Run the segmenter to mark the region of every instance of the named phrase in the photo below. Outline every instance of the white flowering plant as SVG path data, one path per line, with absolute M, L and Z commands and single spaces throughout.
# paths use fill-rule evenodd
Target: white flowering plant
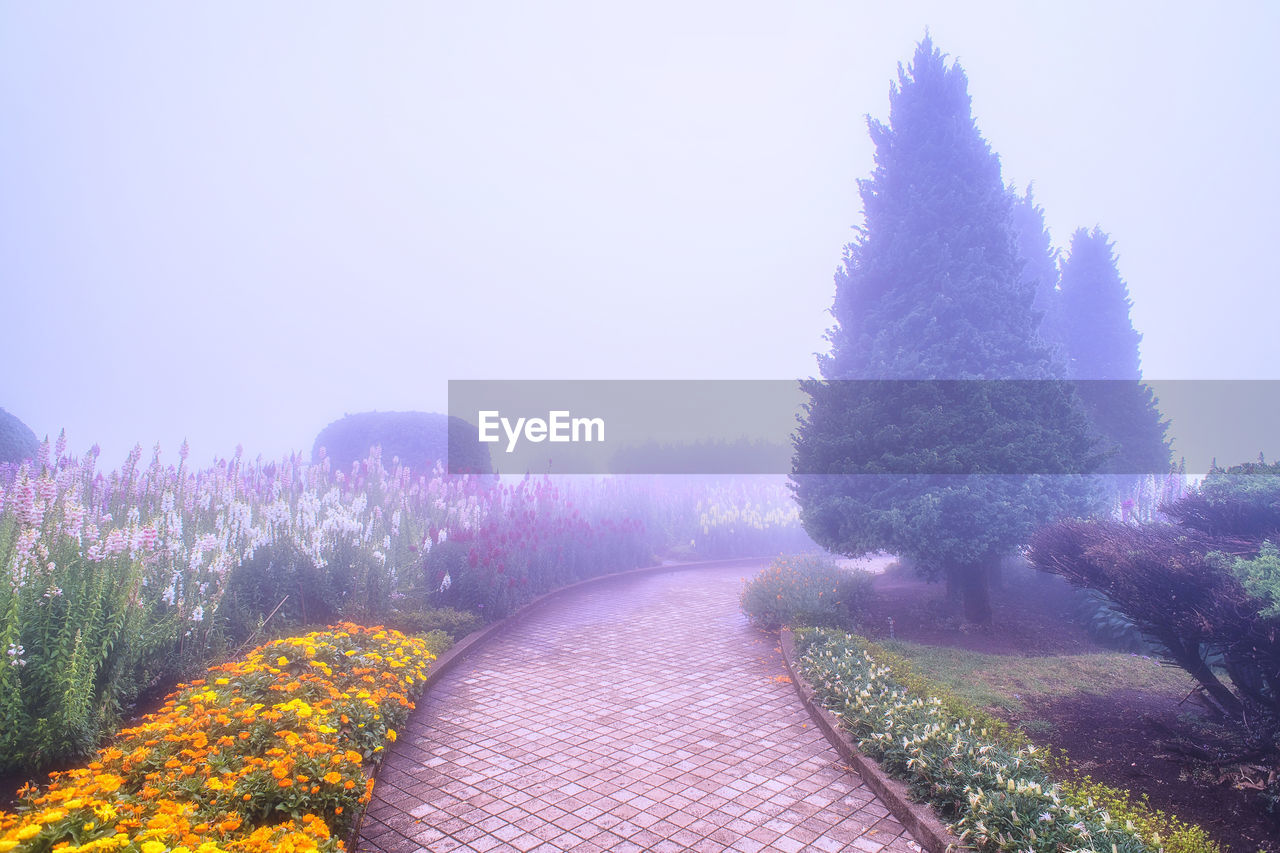
M 963 841 L 981 850 L 1000 851 L 1134 853 L 1218 850 L 1198 829 L 1134 807 L 1124 798 L 1098 786 L 1084 791 L 1051 778 L 1051 758 L 1022 738 L 1008 736 L 980 714 L 964 718 L 940 698 L 910 689 L 885 662 L 876 648 L 858 636 L 831 629 L 804 628 L 796 632 L 801 668 L 820 701 L 837 715 L 863 751 L 878 761 L 887 773 L 906 782 L 914 797 L 932 804 Z M 1156 825 L 1164 821 L 1164 837 Z

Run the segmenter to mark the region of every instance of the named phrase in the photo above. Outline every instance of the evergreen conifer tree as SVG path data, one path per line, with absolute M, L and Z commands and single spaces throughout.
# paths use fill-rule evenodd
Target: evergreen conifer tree
M 1041 339 L 1055 352 L 1061 343 L 1061 335 L 1056 327 L 1058 315 L 1059 252 L 1053 245 L 1045 221 L 1043 209 L 1034 200 L 1030 184 L 1022 195 L 1013 194 L 1012 221 L 1017 256 L 1023 261 L 1022 277 L 1033 289 L 1033 310 L 1040 315 L 1039 331 Z
M 1167 473 L 1171 463 L 1171 451 L 1166 436 L 1168 422 L 1163 420 L 1151 388 L 1141 384 L 1139 345 L 1142 336 L 1131 323 L 1129 291 L 1119 272 L 1113 244 L 1107 234 L 1096 227 L 1092 231 L 1080 228 L 1073 234 L 1068 255 L 1061 263 L 1061 285 L 1053 326 L 1060 333 L 1061 349 L 1067 376 L 1078 381 L 1079 394 L 1109 456 L 1101 468 L 1104 473 L 1128 474 Z
M 932 577 L 944 577 L 963 593 L 967 620 L 989 623 L 988 572 L 999 559 L 1023 544 L 1034 527 L 1085 505 L 1083 478 L 1034 475 L 1082 473 L 1090 467 L 1093 438 L 1069 386 L 1056 380 L 1050 352 L 1038 337 L 1033 288 L 1023 275 L 1011 230 L 1012 200 L 1002 181 L 999 161 L 975 126 L 964 70 L 946 61 L 927 35 L 891 90 L 889 123 L 868 122 L 876 151 L 873 177 L 859 182 L 865 221 L 837 273 L 830 354 L 818 358 L 823 379 L 804 383 L 811 399 L 795 440 L 793 486 L 807 531 L 820 545 L 851 555 L 885 548 L 909 559 Z

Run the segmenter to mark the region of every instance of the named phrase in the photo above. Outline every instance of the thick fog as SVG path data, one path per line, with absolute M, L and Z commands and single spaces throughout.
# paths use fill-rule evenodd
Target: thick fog
M 856 182 L 873 168 L 865 116 L 887 117 L 889 83 L 925 32 L 966 69 L 979 128 L 1001 156 L 1006 184 L 1031 183 L 1058 246 L 1078 227 L 1100 225 L 1114 239 L 1148 378 L 1277 378 L 1276 198 L 1280 196 L 1280 124 L 1273 62 L 1280 12 L 1274 4 L 1107 3 L 857 4 L 670 3 L 322 4 L 4 3 L 0 8 L 0 271 L 5 316 L 0 404 L 42 435 L 67 427 L 73 449 L 101 442 L 105 467 L 115 467 L 134 443 L 162 443 L 170 460 L 185 436 L 200 463 L 242 444 L 251 455 L 306 450 L 321 427 L 348 411 L 444 409 L 449 378 L 784 378 L 813 374 L 833 294 L 832 274 L 860 216 Z

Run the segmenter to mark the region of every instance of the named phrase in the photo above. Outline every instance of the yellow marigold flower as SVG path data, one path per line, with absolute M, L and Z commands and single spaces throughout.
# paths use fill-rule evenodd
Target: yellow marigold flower
M 142 853 L 165 853 L 167 846 L 163 842 L 155 840 L 150 840 L 142 843 L 140 847 Z
M 289 662 L 286 656 L 279 656 L 276 661 L 277 665 L 282 667 L 287 665 Z
M 395 730 L 389 728 L 387 731 L 387 739 L 392 742 L 395 742 L 397 738 L 397 734 Z M 375 715 L 375 719 L 378 719 L 378 715 Z
M 15 836 L 18 841 L 26 841 L 40 834 L 43 828 L 42 826 L 36 823 L 31 823 L 19 829 Z
M 104 793 L 112 793 L 119 789 L 123 783 L 124 779 L 113 774 L 102 774 L 96 777 L 94 781 L 98 790 Z

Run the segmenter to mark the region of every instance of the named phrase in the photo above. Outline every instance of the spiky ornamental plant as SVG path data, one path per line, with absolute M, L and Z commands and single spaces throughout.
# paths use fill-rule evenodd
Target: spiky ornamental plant
M 926 35 L 890 93 L 890 123 L 868 122 L 877 155 L 873 177 L 859 182 L 866 220 L 837 273 L 830 354 L 818 358 L 824 381 L 805 383 L 812 398 L 795 440 L 793 486 L 809 536 L 829 549 L 851 555 L 884 548 L 911 559 L 931 577 L 944 577 L 963 593 L 967 620 L 989 623 L 988 570 L 1020 545 L 1038 525 L 1087 506 L 1080 479 L 1026 476 L 1027 472 L 1065 474 L 1086 472 L 1092 463 L 1091 435 L 1069 387 L 1055 381 L 1051 354 L 1037 336 L 1032 286 L 1024 279 L 1011 232 L 1011 198 L 1001 179 L 999 160 L 975 126 L 964 71 L 946 61 Z M 969 380 L 954 382 L 919 382 L 899 380 Z

